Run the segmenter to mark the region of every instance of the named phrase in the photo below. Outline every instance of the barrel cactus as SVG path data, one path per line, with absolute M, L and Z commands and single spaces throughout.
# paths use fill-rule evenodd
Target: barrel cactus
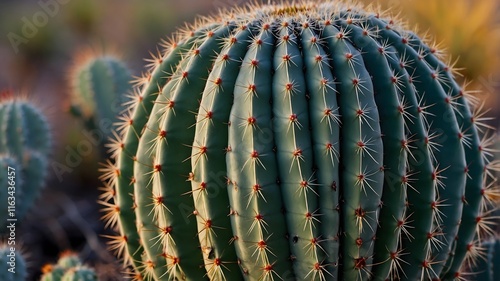
M 3 169 L 0 178 L 2 185 L 0 192 L 1 205 L 0 210 L 0 224 L 5 224 L 8 219 L 13 219 L 9 222 L 16 222 L 16 219 L 22 219 L 39 195 L 47 175 L 48 161 L 51 145 L 51 134 L 48 123 L 47 118 L 37 106 L 26 100 L 10 96 L 0 99 L 0 165 Z M 4 227 L 0 232 L 5 232 Z
M 462 278 L 473 267 L 482 239 L 491 233 L 491 221 L 487 216 L 492 196 L 490 155 L 487 127 L 475 99 L 455 80 L 455 70 L 441 59 L 443 54 L 388 17 L 364 8 L 335 2 L 268 5 L 223 11 L 218 16 L 201 20 L 182 31 L 165 45 L 165 52 L 153 58 L 149 73 L 137 81 L 137 94 L 117 128 L 118 138 L 112 142 L 113 156 L 101 170 L 106 192 L 103 201 L 106 222 L 118 231 L 109 244 L 133 270 L 136 280 L 453 280 Z
M 123 105 L 127 100 L 127 96 L 131 91 L 131 86 L 130 81 L 132 78 L 130 71 L 120 59 L 113 55 L 99 55 L 93 54 L 87 51 L 77 57 L 75 64 L 71 72 L 71 79 L 73 91 L 71 97 L 71 113 L 82 120 L 87 129 L 98 130 L 106 137 L 111 137 L 111 132 L 112 124 L 118 120 L 117 117 L 123 110 Z

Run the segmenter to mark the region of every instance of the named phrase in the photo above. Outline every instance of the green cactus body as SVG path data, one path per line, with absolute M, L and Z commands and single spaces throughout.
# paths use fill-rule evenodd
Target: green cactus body
M 37 198 L 44 183 L 47 173 L 48 159 L 51 143 L 51 136 L 47 120 L 38 108 L 26 101 L 14 99 L 5 99 L 0 102 L 0 124 L 1 128 L 0 141 L 0 153 L 3 159 L 2 164 L 14 168 L 11 180 L 12 184 L 2 186 L 15 186 L 15 195 L 17 199 L 15 206 L 15 218 L 22 219 Z M 6 221 L 8 212 L 1 212 L 2 224 Z M 9 190 L 6 188 L 1 190 L 2 194 L 1 197 L 6 198 Z M 5 173 L 2 177 L 7 176 L 7 167 Z M 6 199 L 3 205 L 6 206 Z
M 272 68 L 272 47 L 275 39 L 269 31 L 256 25 L 257 32 L 251 45 L 243 59 L 241 70 L 238 75 L 235 85 L 234 100 L 229 120 L 228 151 L 226 156 L 228 183 L 228 192 L 230 200 L 230 215 L 232 225 L 242 224 L 241 228 L 233 228 L 234 238 L 234 243 L 243 273 L 253 279 L 293 275 L 288 258 L 290 254 L 289 250 L 279 252 L 277 249 L 288 249 L 287 241 L 282 238 L 286 235 L 286 228 L 285 219 L 281 211 L 283 206 L 277 181 L 278 175 L 276 160 L 272 151 L 273 146 L 268 143 L 273 141 L 271 126 L 271 108 L 267 106 L 272 98 L 271 81 L 272 77 L 268 75 Z M 264 131 L 269 134 L 266 139 L 260 139 L 260 133 Z M 280 261 L 279 265 L 273 261 Z
M 111 247 L 118 252 L 125 251 L 126 264 L 131 264 L 136 272 L 140 272 L 143 266 L 142 249 L 137 231 L 136 220 L 134 209 L 134 199 L 130 195 L 129 187 L 134 181 L 133 169 L 139 141 L 138 135 L 143 129 L 148 119 L 149 113 L 154 105 L 154 101 L 162 90 L 160 85 L 164 85 L 167 81 L 167 77 L 165 74 L 176 68 L 182 58 L 196 45 L 202 34 L 199 32 L 172 46 L 171 51 L 162 60 L 160 65 L 150 74 L 144 77 L 143 83 L 141 80 L 138 86 L 144 89 L 139 89 L 140 95 L 135 98 L 136 105 L 127 118 L 123 118 L 123 124 L 122 128 L 123 138 L 114 152 L 120 157 L 117 166 L 110 169 L 103 169 L 107 172 L 103 176 L 104 179 L 113 179 L 112 185 L 116 185 L 116 195 L 114 199 L 114 204 L 105 205 L 113 212 L 110 219 L 110 223 L 117 220 L 121 235 L 115 237 Z
M 402 82 L 398 81 L 398 77 L 390 67 L 388 60 L 392 59 L 388 54 L 387 46 L 370 37 L 363 35 L 363 28 L 347 24 L 344 20 L 339 22 L 345 33 L 352 33 L 352 42 L 364 51 L 360 55 L 366 63 L 366 67 L 372 78 L 376 102 L 385 106 L 378 106 L 380 117 L 380 124 L 382 132 L 384 157 L 383 161 L 384 177 L 384 183 L 381 201 L 382 207 L 378 223 L 377 240 L 374 246 L 374 257 L 373 264 L 377 265 L 373 270 L 373 280 L 385 280 L 391 268 L 391 263 L 384 262 L 397 252 L 400 240 L 400 233 L 401 229 L 398 224 L 404 219 L 406 204 L 406 183 L 408 141 L 405 134 L 405 118 L 403 108 Z M 367 145 L 365 153 L 369 154 L 374 148 L 361 141 L 360 145 Z
M 466 178 L 469 174 L 464 151 L 464 127 L 460 128 L 452 102 L 445 89 L 446 81 L 442 80 L 438 69 L 434 69 L 431 64 L 426 64 L 421 58 L 414 61 L 414 75 L 419 79 L 414 83 L 422 88 L 416 93 L 429 105 L 427 112 L 435 117 L 429 125 L 430 132 L 436 135 L 435 149 L 432 154 L 435 165 L 435 171 L 433 175 L 437 183 L 437 198 L 433 201 L 434 215 L 434 228 L 430 234 L 431 248 L 430 256 L 426 259 L 424 269 L 438 276 L 442 270 L 444 265 L 443 261 L 447 259 L 454 240 L 458 232 L 463 208 Z M 393 44 L 399 53 L 412 54 L 417 57 L 424 57 L 410 46 L 411 42 L 405 44 L 403 38 L 396 33 L 385 28 L 387 24 L 377 19 L 370 19 L 381 28 L 384 27 L 383 34 L 387 34 L 388 43 Z M 482 181 L 482 173 L 476 173 L 475 181 Z M 480 156 L 480 151 L 476 149 L 475 154 Z M 434 93 L 431 96 L 425 93 Z
M 308 103 L 310 115 L 310 122 L 312 133 L 317 137 L 312 140 L 313 154 L 315 161 L 317 191 L 319 198 L 319 209 L 315 212 L 321 215 L 320 233 L 319 240 L 325 255 L 323 265 L 334 278 L 338 276 L 339 236 L 339 214 L 337 210 L 339 202 L 339 191 L 340 181 L 339 174 L 340 118 L 336 87 L 333 74 L 327 56 L 326 48 L 318 43 L 318 38 L 313 28 L 305 25 L 301 42 L 304 53 L 304 62 L 306 70 L 306 86 L 309 90 L 310 102 Z
M 376 14 L 339 3 L 273 5 L 232 12 L 196 25 L 163 54 L 143 81 L 118 131 L 122 138 L 115 143 L 114 161 L 103 169 L 105 182 L 116 191 L 109 202 L 104 202 L 107 218 L 121 233 L 110 243 L 134 269 L 136 279 L 157 280 L 425 280 L 431 279 L 454 280 L 447 272 L 464 274 L 465 246 L 473 241 L 477 225 L 471 218 L 483 215 L 481 193 L 487 160 L 480 148 L 478 124 L 473 121 L 472 109 L 451 74 L 439 71 L 446 65 L 433 56 L 421 40 Z M 462 196 L 472 202 L 465 205 Z
M 461 239 L 455 239 L 450 254 L 453 258 L 448 259 L 446 266 L 441 275 L 445 278 L 454 278 L 456 274 L 460 274 L 462 261 L 467 255 L 470 250 L 471 245 L 477 246 L 474 241 L 481 238 L 476 236 L 476 230 L 483 211 L 481 207 L 484 192 L 482 174 L 486 168 L 485 161 L 486 154 L 482 150 L 482 145 L 478 133 L 482 128 L 476 127 L 477 123 L 468 105 L 469 101 L 463 97 L 463 90 L 456 82 L 448 66 L 443 63 L 433 54 L 436 52 L 429 47 L 422 44 L 416 35 L 411 35 L 416 44 L 412 45 L 415 50 L 419 51 L 429 65 L 436 70 L 436 71 L 446 83 L 442 83 L 443 87 L 447 94 L 451 104 L 454 105 L 454 111 L 461 133 L 461 138 L 464 148 L 467 166 L 466 169 L 467 179 L 465 187 L 465 193 L 463 199 L 464 203 L 459 231 L 457 235 Z M 481 154 L 476 152 L 481 150 Z
M 368 72 L 361 57 L 361 53 L 350 44 L 346 44 L 345 33 L 342 28 L 338 28 L 332 25 L 326 25 L 323 31 L 327 43 L 332 55 L 332 65 L 337 81 L 347 81 L 338 84 L 337 88 L 340 96 L 339 103 L 341 119 L 341 142 L 340 146 L 341 156 L 341 164 L 344 168 L 341 178 L 341 185 L 350 188 L 340 189 L 344 202 L 342 210 L 343 215 L 343 222 L 341 226 L 344 230 L 345 239 L 341 244 L 343 248 L 343 273 L 340 277 L 346 280 L 350 280 L 358 278 L 367 279 L 373 251 L 372 242 L 377 229 L 378 213 L 382 192 L 383 178 L 382 141 L 378 114 L 373 93 L 373 85 Z M 342 158 L 342 150 L 352 156 Z
M 118 121 L 117 117 L 123 110 L 123 106 L 127 101 L 127 95 L 130 94 L 132 88 L 130 84 L 131 74 L 129 70 L 121 61 L 114 57 L 109 55 L 104 55 L 100 56 L 94 56 L 87 58 L 80 64 L 76 65 L 72 75 L 73 85 L 71 112 L 85 121 L 85 125 L 90 129 L 99 129 L 105 136 L 110 137 L 111 133 L 112 124 Z
M 192 188 L 192 196 L 194 200 L 200 245 L 203 251 L 206 270 L 211 279 L 220 279 L 224 277 L 230 280 L 239 278 L 239 269 L 236 260 L 236 252 L 233 246 L 227 243 L 233 236 L 231 225 L 227 210 L 219 206 L 229 206 L 229 197 L 227 192 L 226 175 L 226 162 L 224 157 L 218 157 L 227 147 L 228 132 L 226 123 L 229 118 L 232 100 L 226 97 L 235 94 L 234 85 L 237 78 L 233 73 L 237 72 L 242 63 L 237 59 L 243 58 L 250 42 L 244 41 L 252 34 L 251 27 L 235 32 L 230 40 L 226 41 L 221 52 L 225 55 L 219 56 L 208 78 L 208 82 L 202 94 L 207 97 L 202 99 L 197 115 L 197 125 L 191 154 L 192 176 L 191 182 Z M 222 264 L 229 270 L 224 273 L 221 269 Z M 248 198 L 249 205 L 252 196 Z
M 0 280 L 11 281 L 25 281 L 27 278 L 27 267 L 25 259 L 20 251 L 15 250 L 16 246 L 11 246 L 3 243 L 0 247 Z M 10 248 L 13 247 L 14 251 Z

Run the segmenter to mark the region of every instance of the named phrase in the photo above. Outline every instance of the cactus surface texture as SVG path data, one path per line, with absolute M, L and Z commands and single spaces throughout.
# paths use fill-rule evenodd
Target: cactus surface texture
M 12 251 L 11 246 L 5 243 L 0 245 L 0 280 L 5 281 L 25 281 L 27 277 L 27 267 L 26 262 L 22 254 L 18 251 Z
M 47 264 L 42 268 L 42 272 L 41 281 L 97 281 L 98 279 L 95 271 L 91 268 L 84 265 L 79 258 L 77 253 L 70 251 L 66 251 L 61 254 L 59 259 L 56 264 Z
M 130 82 L 132 77 L 130 71 L 121 60 L 111 55 L 98 55 L 83 53 L 76 61 L 71 77 L 73 85 L 71 112 L 82 119 L 88 129 L 100 129 L 107 137 L 111 136 L 111 132 L 112 124 L 118 120 L 117 117 L 123 110 L 123 105 L 127 100 L 127 94 L 129 94 L 132 88 Z
M 1 187 L 0 194 L 1 203 L 0 212 L 0 224 L 4 225 L 8 218 L 13 219 L 22 219 L 37 198 L 44 185 L 47 174 L 48 161 L 51 145 L 51 133 L 47 119 L 40 109 L 28 101 L 11 97 L 0 100 L 0 165 L 4 171 L 0 178 Z M 2 227 L 0 233 L 6 230 Z M 9 203 L 15 201 L 15 204 Z
M 137 93 L 117 128 L 118 138 L 113 141 L 112 157 L 102 169 L 106 192 L 103 203 L 106 223 L 119 231 L 109 244 L 133 271 L 136 280 L 456 280 L 468 275 L 478 257 L 480 241 L 491 232 L 492 221 L 487 216 L 494 190 L 488 183 L 492 181 L 486 125 L 476 100 L 455 80 L 456 71 L 442 60 L 443 54 L 389 17 L 363 8 L 334 1 L 320 4 L 306 3 L 260 6 L 225 11 L 186 28 L 170 41 L 164 43 L 165 51 L 152 58 L 148 73 L 137 81 Z

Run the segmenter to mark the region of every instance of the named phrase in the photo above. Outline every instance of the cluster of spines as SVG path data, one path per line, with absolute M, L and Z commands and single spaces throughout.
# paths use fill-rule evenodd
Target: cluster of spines
M 339 10 L 325 5 L 317 6 L 323 13 L 311 12 L 312 7 L 302 6 L 312 17 L 297 17 L 290 11 L 272 7 L 248 16 L 234 16 L 190 32 L 162 56 L 153 59 L 157 66 L 140 81 L 142 87 L 121 126 L 123 138 L 117 139 L 114 152 L 118 162 L 108 165 L 104 178 L 111 182 L 107 189 L 114 201 L 106 204 L 108 222 L 119 225 L 121 235 L 114 238 L 113 245 L 135 269 L 144 278 L 180 277 L 189 279 L 195 276 L 223 280 L 239 273 L 229 269 L 239 264 L 244 277 L 267 279 L 304 277 L 322 280 L 336 277 L 356 280 L 396 278 L 461 278 L 463 255 L 477 259 L 472 250 L 477 226 L 485 227 L 489 223 L 482 215 L 492 189 L 485 187 L 488 151 L 477 135 L 484 130 L 480 116 L 471 115 L 463 90 L 454 81 L 451 67 L 436 63 L 435 50 L 427 47 L 416 37 L 375 14 L 363 15 L 354 9 Z M 195 224 L 201 249 L 179 249 L 178 245 L 184 238 L 174 236 L 174 232 L 190 230 Z M 235 249 L 218 236 L 229 237 L 228 222 L 221 217 L 221 210 L 228 211 L 233 231 L 230 241 Z M 194 68 L 204 60 L 215 64 L 206 66 L 207 72 L 197 74 Z M 239 74 L 230 78 L 221 74 L 241 64 Z M 318 133 L 321 143 L 308 141 L 308 129 Z M 138 233 L 142 241 L 152 240 L 141 256 Z M 229 134 L 214 130 L 228 120 Z M 474 217 L 474 222 L 459 224 L 462 214 Z M 321 108 L 321 116 L 303 114 L 309 103 L 311 113 Z M 222 43 L 208 51 L 212 36 Z M 452 245 L 457 233 L 466 233 L 466 239 L 458 238 L 457 247 Z M 206 272 L 187 270 L 204 263 Z M 230 103 L 233 94 L 232 108 L 219 108 L 220 104 Z M 202 93 L 200 106 L 191 104 Z M 227 194 L 221 193 L 224 181 L 228 183 Z M 186 191 L 181 176 L 192 186 Z M 288 238 L 289 248 L 283 247 L 283 237 Z M 131 183 L 135 190 L 133 199 L 129 196 Z M 230 52 L 241 53 L 240 57 L 232 58 Z M 339 105 L 335 100 L 336 91 L 340 92 Z M 286 272 L 291 260 L 294 270 Z M 196 113 L 196 119 L 190 120 L 189 113 Z M 343 242 L 339 260 L 339 240 Z M 130 219 L 138 218 L 137 228 Z M 219 155 L 226 151 L 226 161 Z M 169 77 L 161 75 L 171 69 Z M 189 262 L 182 257 L 190 253 Z
M 51 144 L 51 134 L 47 119 L 40 109 L 29 101 L 14 97 L 6 97 L 0 100 L 0 162 L 5 172 L 0 178 L 2 184 L 2 188 L 0 198 L 3 200 L 1 216 L 3 223 L 7 222 L 7 218 L 22 219 L 34 203 L 44 185 L 47 173 L 48 161 Z M 9 197 L 15 197 L 15 209 L 8 210 L 8 201 L 14 201 L 6 198 Z
M 91 268 L 83 264 L 79 257 L 77 253 L 70 251 L 66 251 L 61 253 L 60 257 L 56 264 L 47 264 L 42 268 L 42 272 L 41 281 L 96 281 L 98 280 L 96 272 Z

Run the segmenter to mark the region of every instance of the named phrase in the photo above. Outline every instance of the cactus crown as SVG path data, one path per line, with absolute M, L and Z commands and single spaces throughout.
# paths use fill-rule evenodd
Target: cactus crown
M 358 6 L 332 2 L 321 4 L 303 2 L 295 5 L 274 5 L 227 11 L 189 26 L 166 46 L 166 50 L 151 59 L 150 72 L 138 81 L 136 94 L 117 128 L 118 136 L 113 142 L 113 157 L 102 170 L 105 184 L 104 220 L 120 233 L 109 243 L 134 270 L 137 279 L 222 280 L 341 280 L 452 279 L 462 276 L 476 260 L 480 240 L 491 231 L 486 213 L 495 190 L 491 188 L 488 142 L 480 137 L 487 130 L 474 99 L 455 81 L 453 68 L 440 60 L 440 53 L 391 19 L 374 12 L 365 12 Z

